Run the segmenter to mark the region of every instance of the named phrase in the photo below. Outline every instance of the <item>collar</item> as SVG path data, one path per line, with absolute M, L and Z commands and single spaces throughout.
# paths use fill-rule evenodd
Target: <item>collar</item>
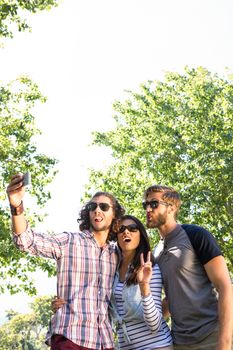
M 169 233 L 164 237 L 164 243 L 168 243 L 169 242 L 175 237 L 178 235 L 182 228 L 180 224 L 177 224 L 175 228 Z
M 117 246 L 116 242 L 113 241 L 109 241 L 105 243 L 105 245 L 101 248 L 102 250 L 109 249 L 109 253 L 111 254 L 113 253 L 117 253 L 118 256 L 117 250 Z M 91 239 L 97 246 L 97 243 L 94 236 L 94 233 L 88 230 L 83 230 L 80 234 L 86 238 Z

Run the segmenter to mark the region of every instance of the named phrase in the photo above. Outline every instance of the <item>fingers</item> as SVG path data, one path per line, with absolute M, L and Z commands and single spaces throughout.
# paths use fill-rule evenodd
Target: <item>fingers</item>
M 60 298 L 57 296 L 55 296 L 51 303 L 52 311 L 55 312 L 59 309 L 65 304 L 66 304 L 65 300 L 61 298 Z
M 151 260 L 151 251 L 149 251 L 147 255 L 147 262 L 150 262 Z
M 11 181 L 13 181 L 17 179 L 23 179 L 23 174 L 22 173 L 18 173 L 16 174 L 11 177 Z
M 149 251 L 147 255 L 147 258 L 145 263 L 143 253 L 141 253 L 140 258 L 141 266 L 145 266 L 144 265 L 151 262 L 151 251 Z
M 19 173 L 18 173 L 13 176 L 12 177 L 10 183 L 10 185 L 15 185 L 22 181 L 23 181 L 23 174 Z
M 142 252 L 140 255 L 140 258 L 141 266 L 144 266 L 145 262 L 144 261 L 144 257 Z
M 10 193 L 15 191 L 19 189 L 23 186 L 23 174 L 18 174 L 14 175 L 11 179 L 10 183 L 7 187 L 7 193 Z

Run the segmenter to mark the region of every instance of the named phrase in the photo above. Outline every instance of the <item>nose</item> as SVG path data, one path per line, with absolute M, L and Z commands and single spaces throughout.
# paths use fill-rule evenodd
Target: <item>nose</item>
M 123 237 L 127 236 L 132 233 L 126 228 L 125 229 L 123 233 Z
M 99 204 L 97 204 L 97 206 L 95 210 L 93 211 L 96 213 L 102 212 L 101 211 Z
M 152 211 L 152 209 L 149 203 L 146 207 L 146 212 L 148 212 Z

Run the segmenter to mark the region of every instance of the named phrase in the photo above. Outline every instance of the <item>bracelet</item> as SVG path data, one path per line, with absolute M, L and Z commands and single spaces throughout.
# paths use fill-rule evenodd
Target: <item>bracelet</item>
M 24 212 L 23 201 L 20 201 L 22 202 L 18 205 L 20 206 L 15 207 L 10 204 L 10 208 L 11 214 L 12 216 L 16 216 L 20 215 Z

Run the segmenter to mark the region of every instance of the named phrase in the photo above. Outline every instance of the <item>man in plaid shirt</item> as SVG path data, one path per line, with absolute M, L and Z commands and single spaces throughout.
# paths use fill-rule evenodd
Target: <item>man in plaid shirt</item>
M 53 235 L 37 233 L 30 228 L 24 216 L 22 200 L 25 192 L 22 173 L 13 176 L 7 190 L 11 210 L 14 242 L 19 249 L 34 255 L 55 259 L 57 264 L 57 297 L 64 299 L 65 303 L 54 315 L 51 321 L 48 341 L 51 345 L 52 350 L 82 350 L 86 349 L 99 350 L 113 350 L 114 345 L 111 327 L 108 316 L 108 308 L 117 261 L 114 243 L 109 242 L 111 230 L 114 220 L 119 218 L 124 214 L 124 210 L 118 202 L 111 194 L 104 192 L 97 192 L 92 198 L 82 209 L 80 213 L 80 232 L 74 233 L 69 232 Z

